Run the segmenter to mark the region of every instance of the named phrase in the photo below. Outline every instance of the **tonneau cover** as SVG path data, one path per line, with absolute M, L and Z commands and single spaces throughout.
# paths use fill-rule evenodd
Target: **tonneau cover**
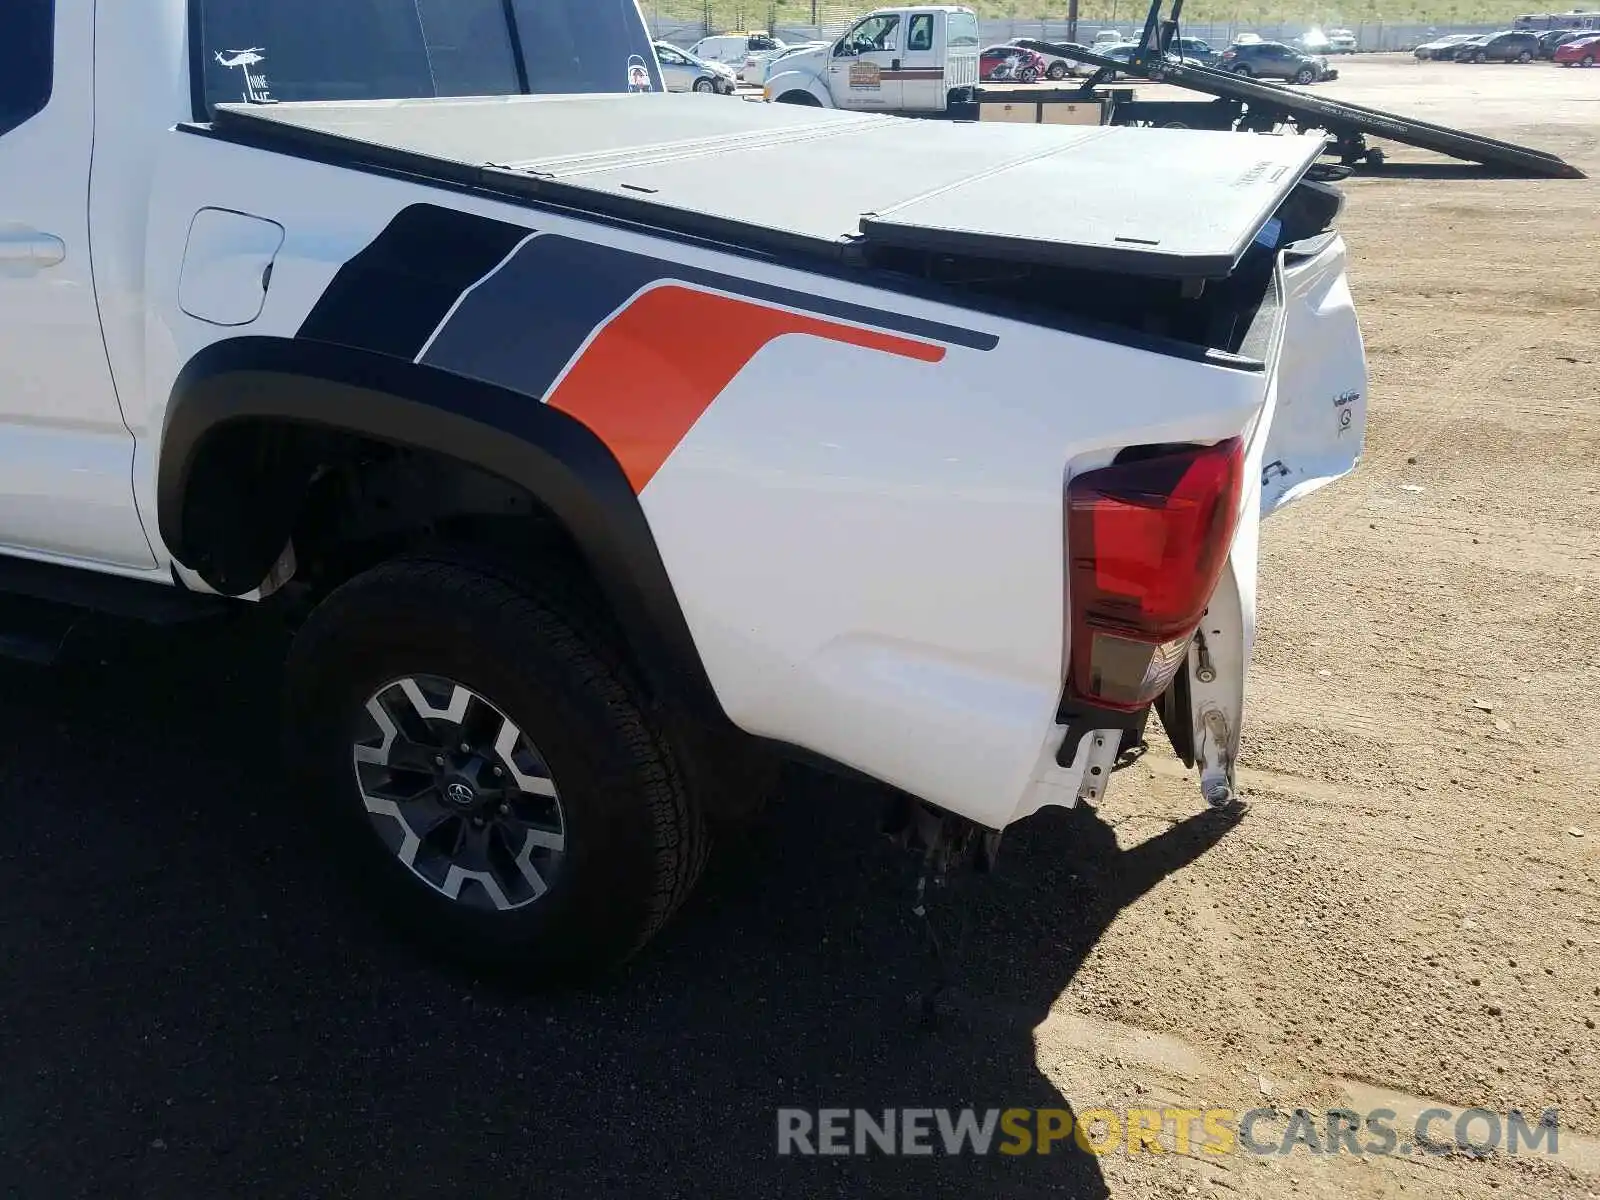
M 712 95 L 526 97 L 220 106 L 214 129 L 224 137 L 286 149 L 317 147 L 335 157 L 483 186 L 754 247 L 839 257 L 864 244 L 1176 278 L 1224 278 L 1323 148 L 1323 138 L 1135 128 L 993 124 L 904 119 L 737 101 Z

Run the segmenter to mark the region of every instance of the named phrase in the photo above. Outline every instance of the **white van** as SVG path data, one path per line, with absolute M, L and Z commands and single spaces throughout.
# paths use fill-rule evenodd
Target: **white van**
M 758 59 L 782 53 L 787 47 L 784 42 L 763 31 L 746 31 L 709 36 L 696 43 L 689 51 L 693 56 L 705 61 L 721 63 L 731 68 L 743 78 L 746 65 L 754 55 Z

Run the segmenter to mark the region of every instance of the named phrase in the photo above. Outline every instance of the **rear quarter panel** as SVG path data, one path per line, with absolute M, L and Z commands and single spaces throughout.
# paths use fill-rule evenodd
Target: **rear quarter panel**
M 638 449 L 630 438 L 657 439 L 664 396 L 705 393 L 654 469 L 635 473 L 641 503 L 720 704 L 740 728 L 822 754 L 992 826 L 1009 822 L 1052 731 L 1064 673 L 1063 484 L 1069 472 L 1105 464 L 1126 444 L 1218 440 L 1248 428 L 1265 402 L 1265 377 L 934 303 L 766 261 L 176 132 L 165 145 L 151 215 L 145 379 L 124 398 L 138 444 L 136 483 L 142 509 L 153 515 L 164 409 L 178 371 L 205 345 L 235 334 L 293 337 L 336 273 L 408 206 L 430 202 L 526 226 L 531 239 L 558 237 L 656 264 L 657 279 L 640 289 L 606 278 L 618 254 L 598 255 L 590 271 L 538 280 L 528 304 L 502 310 L 496 362 L 550 349 L 541 304 L 554 313 L 577 285 L 623 289 L 548 390 L 527 394 L 530 405 L 556 397 L 606 337 L 612 381 L 589 414 L 626 468 Z M 227 330 L 188 318 L 176 304 L 177 279 L 191 216 L 207 205 L 275 220 L 286 232 L 261 318 L 246 330 Z M 732 326 L 707 329 L 671 317 L 697 305 L 751 305 L 777 334 L 747 339 Z M 955 339 L 894 331 L 905 319 L 938 322 L 972 336 Z M 884 313 L 884 323 L 826 315 L 840 303 Z M 729 376 L 706 385 L 707 358 L 739 357 Z M 787 288 L 804 303 L 751 299 L 751 288 Z M 648 293 L 675 289 L 658 311 Z

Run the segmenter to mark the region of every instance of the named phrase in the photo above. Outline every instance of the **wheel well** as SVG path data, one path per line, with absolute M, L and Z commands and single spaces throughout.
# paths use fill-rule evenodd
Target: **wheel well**
M 242 568 L 238 564 L 275 561 L 270 601 L 297 620 L 345 581 L 412 551 L 433 551 L 508 577 L 538 572 L 542 583 L 565 595 L 570 611 L 600 636 L 675 741 L 681 767 L 713 816 L 733 817 L 761 799 L 759 780 L 772 755 L 729 722 L 711 696 L 707 705 L 686 711 L 680 703 L 691 698 L 682 658 L 668 660 L 664 677 L 656 646 L 638 643 L 577 538 L 557 514 L 528 488 L 436 451 L 401 447 L 359 434 L 315 428 L 280 419 L 252 418 L 230 422 L 208 433 L 196 448 L 182 505 L 194 545 L 214 574 Z
M 184 500 L 186 528 L 216 574 L 236 576 L 246 563 L 279 562 L 292 552 L 294 591 L 314 601 L 363 571 L 398 554 L 431 543 L 469 544 L 503 552 L 559 559 L 565 571 L 590 576 L 583 554 L 558 517 L 526 488 L 439 452 L 400 447 L 354 433 L 313 428 L 273 418 L 232 421 L 210 433 L 197 447 Z
M 777 98 L 778 103 L 790 104 L 815 107 L 822 107 L 821 102 L 809 92 L 799 89 L 794 89 L 784 93 Z

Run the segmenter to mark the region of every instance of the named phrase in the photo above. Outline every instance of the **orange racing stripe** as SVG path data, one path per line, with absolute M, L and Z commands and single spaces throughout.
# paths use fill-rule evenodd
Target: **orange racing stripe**
M 553 391 L 548 403 L 584 423 L 611 449 L 636 491 L 641 493 L 696 422 L 759 351 L 780 337 L 798 333 L 930 363 L 942 362 L 947 350 L 942 346 L 670 284 L 645 292 L 603 328 Z

